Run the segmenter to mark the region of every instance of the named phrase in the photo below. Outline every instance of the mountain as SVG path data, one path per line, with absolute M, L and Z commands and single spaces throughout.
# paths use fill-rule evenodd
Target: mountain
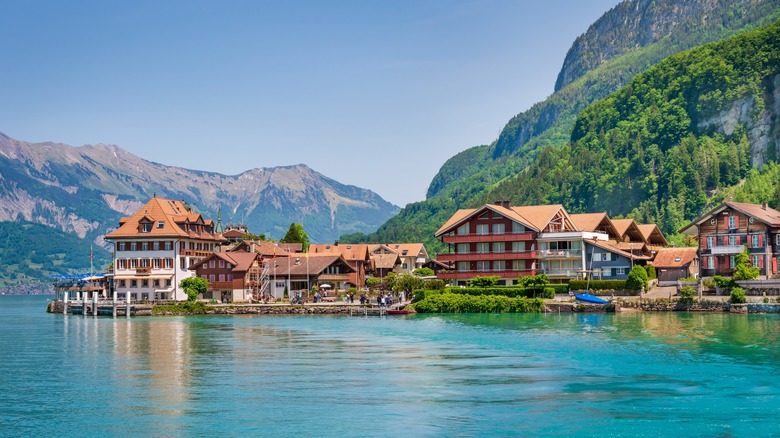
M 606 13 L 573 43 L 559 75 L 555 92 L 546 100 L 511 118 L 495 141 L 489 144 L 473 147 L 450 158 L 442 167 L 430 184 L 425 201 L 408 205 L 370 236 L 354 235 L 342 236 L 342 240 L 371 241 L 422 240 L 434 253 L 443 246 L 432 237 L 435 230 L 459 208 L 473 207 L 487 201 L 492 203 L 494 194 L 514 201 L 517 197 L 498 187 L 510 183 L 534 162 L 545 147 L 561 148 L 568 144 L 578 114 L 593 103 L 624 87 L 638 74 L 672 55 L 696 46 L 730 37 L 773 22 L 780 17 L 780 0 L 687 0 L 665 1 L 627 0 Z
M 100 246 L 104 245 L 102 235 L 116 227 L 119 218 L 134 212 L 153 195 L 186 200 L 197 211 L 216 220 L 220 208 L 223 223 L 240 222 L 248 226 L 251 232 L 281 239 L 292 222 L 301 223 L 313 242 L 331 242 L 344 233 L 372 231 L 400 209 L 370 190 L 342 184 L 319 173 L 304 165 L 254 169 L 232 176 L 168 166 L 144 160 L 115 145 L 92 145 L 76 147 L 55 143 L 31 143 L 15 140 L 0 132 L 0 223 L 41 224 Z
M 689 221 L 729 196 L 741 202 L 780 204 L 780 168 L 778 164 L 780 137 L 780 25 L 780 21 L 768 26 L 672 56 L 634 78 L 626 87 L 587 108 L 578 116 L 568 147 L 544 150 L 529 169 L 491 192 L 490 196 L 508 196 L 520 203 L 563 203 L 571 212 L 606 211 L 611 215 L 630 216 L 642 222 L 658 223 L 664 233 L 675 233 Z

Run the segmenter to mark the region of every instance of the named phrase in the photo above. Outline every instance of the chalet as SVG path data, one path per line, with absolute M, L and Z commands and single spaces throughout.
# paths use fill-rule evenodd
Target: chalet
M 114 243 L 113 273 L 115 290 L 121 294 L 129 292 L 131 299 L 187 300 L 186 292 L 177 286 L 182 279 L 192 277 L 195 273 L 187 268 L 210 256 L 225 238 L 216 231 L 213 220 L 206 220 L 183 202 L 159 198 L 155 196 L 139 209 L 133 216 L 120 219 L 118 228 L 105 236 L 105 240 Z
M 343 259 L 347 262 L 352 269 L 348 283 L 343 285 L 347 287 L 351 285 L 361 289 L 365 287 L 365 278 L 371 266 L 371 259 L 368 244 L 345 244 L 339 245 L 338 241 L 333 244 L 311 244 L 308 249 L 308 255 L 313 255 L 322 254 L 341 255 Z
M 312 254 L 306 253 L 299 257 L 295 256 L 289 259 L 290 264 L 278 263 L 274 281 L 280 283 L 290 291 L 308 291 L 315 285 L 321 288 L 326 287 L 336 289 L 347 289 L 355 270 L 340 254 L 330 253 L 318 253 Z
M 410 243 L 402 244 L 392 243 L 394 244 L 374 245 L 370 246 L 369 250 L 372 255 L 389 250 L 398 254 L 400 261 L 400 266 L 394 269 L 396 273 L 404 272 L 411 273 L 416 269 L 423 267 L 428 259 L 428 254 L 423 243 Z
M 681 248 L 664 248 L 659 250 L 652 263 L 656 270 L 659 286 L 666 286 L 675 285 L 679 279 L 699 276 L 699 265 L 698 248 L 694 247 L 683 247 Z
M 377 245 L 371 249 L 370 255 L 372 263 L 372 276 L 382 279 L 390 272 L 398 272 L 400 269 L 402 261 L 399 254 L 385 245 Z
M 715 275 L 732 276 L 736 263 L 735 259 L 737 254 L 747 250 L 749 254 L 751 264 L 759 269 L 761 276 L 766 278 L 777 274 L 780 254 L 780 212 L 764 205 L 730 202 L 725 202 L 719 206 L 702 215 L 681 230 L 682 233 L 697 237 L 700 263 L 699 273 L 700 277 L 710 277 Z
M 244 302 L 258 296 L 261 286 L 261 276 L 263 269 L 263 257 L 260 253 L 240 252 L 226 252 L 214 253 L 189 268 L 195 272 L 197 276 L 206 279 L 209 283 L 208 292 L 200 298 L 209 300 L 213 298 L 223 303 L 230 302 Z

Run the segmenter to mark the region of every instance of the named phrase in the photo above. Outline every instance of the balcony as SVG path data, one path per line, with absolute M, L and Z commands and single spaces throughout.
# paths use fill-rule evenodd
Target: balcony
M 185 256 L 202 257 L 207 257 L 213 254 L 213 251 L 201 250 L 196 250 L 184 249 L 186 250 L 181 250 L 180 256 L 181 255 Z
M 470 279 L 479 276 L 499 276 L 502 278 L 515 278 L 523 276 L 531 276 L 536 275 L 537 270 L 533 269 L 531 270 L 527 270 L 517 271 L 513 270 L 499 271 L 455 271 L 441 272 L 437 273 L 437 278 L 442 279 Z
M 711 254 L 716 255 L 724 255 L 724 254 L 728 255 L 741 253 L 746 249 L 745 245 L 728 245 L 726 246 L 714 246 L 710 248 Z
M 443 243 L 459 243 L 482 242 L 507 241 L 509 242 L 514 241 L 530 241 L 535 239 L 535 233 L 506 233 L 504 234 L 478 234 L 456 235 L 446 235 L 442 236 Z
M 526 251 L 524 252 L 484 253 L 471 252 L 467 253 L 457 253 L 441 254 L 437 255 L 437 259 L 444 262 L 451 261 L 482 261 L 505 260 L 512 260 L 537 259 L 537 251 Z
M 543 273 L 549 277 L 553 277 L 558 278 L 562 277 L 571 278 L 578 278 L 582 276 L 582 271 L 577 269 L 572 268 L 570 269 L 542 269 L 538 272 Z
M 582 249 L 575 249 L 557 250 L 548 249 L 544 250 L 538 250 L 538 259 L 564 259 L 575 258 L 579 259 L 582 255 Z
M 147 275 L 151 274 L 152 268 L 150 267 L 137 267 L 135 271 L 137 275 Z

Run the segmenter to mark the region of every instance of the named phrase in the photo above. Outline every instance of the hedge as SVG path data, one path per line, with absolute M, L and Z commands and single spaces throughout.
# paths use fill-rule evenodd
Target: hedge
M 499 287 L 481 288 L 467 287 L 463 288 L 457 287 L 449 287 L 444 290 L 448 293 L 470 295 L 474 296 L 489 295 L 497 295 L 511 297 L 523 297 L 530 298 L 541 297 L 551 299 L 555 298 L 555 293 L 568 293 L 568 285 L 547 285 L 543 286 L 526 288 L 522 287 Z
M 569 286 L 571 290 L 584 290 L 588 289 L 593 290 L 625 290 L 626 286 L 626 280 L 590 280 L 588 285 L 588 280 L 570 280 Z
M 447 293 L 426 294 L 425 298 L 413 304 L 413 308 L 419 313 L 541 313 L 544 308 L 544 301 L 539 298 L 511 297 L 495 295 L 478 295 Z

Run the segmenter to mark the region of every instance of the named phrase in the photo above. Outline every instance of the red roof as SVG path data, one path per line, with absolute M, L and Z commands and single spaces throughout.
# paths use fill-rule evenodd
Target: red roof
M 688 265 L 696 258 L 697 254 L 698 248 L 694 247 L 684 247 L 680 248 L 665 248 L 659 249 L 652 264 L 657 268 L 669 268 L 684 267 Z

